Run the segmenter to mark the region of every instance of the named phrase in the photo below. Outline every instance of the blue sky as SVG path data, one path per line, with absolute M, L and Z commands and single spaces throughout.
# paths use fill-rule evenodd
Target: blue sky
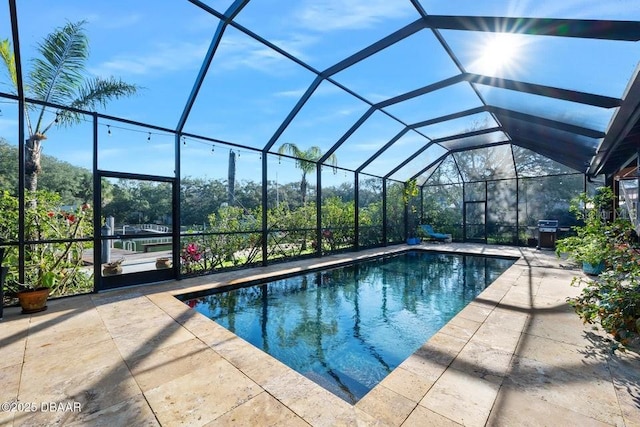
M 70 21 L 86 20 L 91 45 L 90 72 L 101 76 L 116 75 L 143 88 L 136 97 L 111 103 L 105 113 L 170 128 L 176 126 L 219 20 L 186 1 L 140 1 L 18 0 L 18 9 L 23 60 L 33 57 L 33 46 L 55 27 Z M 227 30 L 187 122 L 184 131 L 258 148 L 264 146 L 316 75 L 230 26 Z M 237 17 L 237 22 L 321 71 L 420 17 L 408 0 L 301 0 L 251 1 Z M 528 36 L 511 37 L 516 48 L 513 59 L 493 71 L 483 66 L 481 46 L 490 44 L 494 34 L 444 30 L 440 32 L 467 71 L 620 97 L 640 58 L 639 43 Z M 430 31 L 424 30 L 334 76 L 335 80 L 374 103 L 460 73 Z M 640 20 L 638 0 L 584 1 L 455 1 L 421 1 L 428 14 Z M 370 106 L 325 80 L 275 145 L 291 141 L 304 148 L 315 144 L 326 151 Z M 117 123 L 100 122 L 100 168 L 171 176 L 173 172 L 173 136 Z M 562 116 L 574 124 L 588 124 L 604 131 L 613 112 L 554 101 L 544 98 L 480 86 L 484 97 L 501 106 L 525 105 L 530 111 Z M 387 112 L 407 124 L 481 105 L 467 82 L 387 108 Z M 353 170 L 405 126 L 377 111 L 336 153 L 339 165 Z M 91 127 L 89 122 L 76 128 L 51 132 L 44 152 L 90 168 L 91 150 Z M 183 170 L 192 176 L 225 177 L 228 148 L 188 140 L 183 149 Z M 364 172 L 383 175 L 427 142 L 423 136 L 410 131 L 383 157 L 372 163 Z M 433 138 L 493 124 L 490 115 L 477 115 L 464 121 L 421 129 L 422 133 Z M 260 155 L 241 149 L 238 164 L 238 179 L 259 179 Z M 443 153 L 445 149 L 435 145 L 393 177 L 404 180 Z M 15 107 L 3 103 L 0 132 L 15 143 Z M 299 176 L 288 160 L 276 161 L 280 180 L 295 179 Z M 10 37 L 7 5 L 0 7 L 0 37 Z M 222 13 L 232 1 L 212 0 L 205 2 Z M 341 174 L 327 174 L 327 181 L 351 179 Z

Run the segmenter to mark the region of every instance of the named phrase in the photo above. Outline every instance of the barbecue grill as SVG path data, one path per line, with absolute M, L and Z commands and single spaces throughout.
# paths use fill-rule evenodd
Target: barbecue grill
M 558 220 L 539 220 L 537 229 L 538 231 L 538 244 L 537 249 L 547 249 L 554 250 L 557 237 L 558 227 Z

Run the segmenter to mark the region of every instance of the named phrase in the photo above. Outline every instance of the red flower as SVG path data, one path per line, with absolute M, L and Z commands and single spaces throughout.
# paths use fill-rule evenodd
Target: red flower
M 50 218 L 53 218 L 55 214 L 53 213 L 55 212 L 50 211 L 46 213 L 48 214 L 46 215 Z
M 67 217 L 67 218 L 71 223 L 75 222 L 75 218 L 76 219 L 74 215 L 73 214 L 69 214 Z

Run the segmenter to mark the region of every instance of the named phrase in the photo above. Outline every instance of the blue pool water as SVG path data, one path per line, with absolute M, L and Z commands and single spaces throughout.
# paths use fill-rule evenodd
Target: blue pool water
M 189 305 L 244 339 L 349 402 L 354 404 L 424 343 L 513 263 L 514 259 L 410 251 L 393 256 L 375 259 L 338 268 L 301 275 L 254 286 L 205 296 L 187 301 Z

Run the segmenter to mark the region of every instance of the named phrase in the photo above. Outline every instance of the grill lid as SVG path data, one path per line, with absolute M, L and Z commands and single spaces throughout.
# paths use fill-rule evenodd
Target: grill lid
M 538 223 L 538 231 L 541 232 L 557 232 L 558 225 L 559 221 L 557 220 L 539 220 Z

